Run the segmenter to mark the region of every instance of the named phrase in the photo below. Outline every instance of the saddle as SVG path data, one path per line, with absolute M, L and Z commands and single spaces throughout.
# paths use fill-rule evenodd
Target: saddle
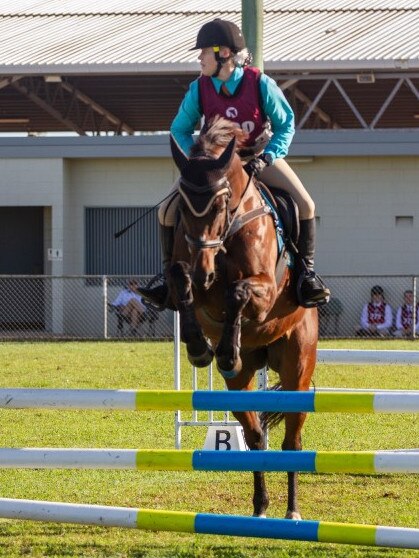
M 274 222 L 278 244 L 278 258 L 275 271 L 275 276 L 278 285 L 286 267 L 293 268 L 295 265 L 295 259 L 298 255 L 297 243 L 300 231 L 299 226 L 299 212 L 297 204 L 287 192 L 276 188 L 270 188 L 261 182 L 257 182 L 257 187 L 262 197 L 271 210 Z
M 261 194 L 267 203 L 270 203 L 272 209 L 276 211 L 283 230 L 283 240 L 288 251 L 295 255 L 298 251 L 296 247 L 298 240 L 300 231 L 299 222 L 299 212 L 297 204 L 291 196 L 283 190 L 276 188 L 271 188 L 260 182 L 258 182 L 258 188 Z

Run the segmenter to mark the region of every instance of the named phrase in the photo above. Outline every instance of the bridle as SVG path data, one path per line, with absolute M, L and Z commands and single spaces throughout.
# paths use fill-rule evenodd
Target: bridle
M 181 177 L 179 191 L 182 197 L 192 214 L 196 217 L 204 217 L 210 210 L 213 205 L 216 198 L 223 196 L 226 198 L 226 202 L 225 221 L 222 234 L 217 239 L 209 240 L 204 240 L 200 238 L 194 238 L 185 232 L 185 240 L 189 246 L 199 250 L 208 249 L 221 250 L 226 252 L 225 242 L 231 234 L 232 228 L 241 208 L 246 193 L 252 180 L 252 176 L 250 176 L 240 198 L 238 205 L 232 210 L 229 209 L 229 201 L 232 195 L 231 186 L 226 176 L 215 183 L 210 185 L 199 186 Z M 192 192 L 199 192 L 199 195 L 215 192 L 209 199 L 203 210 L 199 212 L 194 208 L 188 196 L 187 191 Z

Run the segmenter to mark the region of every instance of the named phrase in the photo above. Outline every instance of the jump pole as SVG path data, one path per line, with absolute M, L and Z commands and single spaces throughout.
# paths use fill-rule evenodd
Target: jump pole
M 419 529 L 364 525 L 301 520 L 264 518 L 228 515 L 223 515 L 116 507 L 48 502 L 1 498 L 0 503 L 0 517 L 14 519 L 118 527 L 157 531 L 170 531 L 192 533 L 293 540 L 374 546 L 419 549 Z
M 0 469 L 9 468 L 64 469 L 128 469 L 162 471 L 284 471 L 319 473 L 419 473 L 419 451 L 361 451 L 357 452 L 297 451 L 276 451 L 270 450 L 262 451 L 170 450 L 154 450 L 71 448 L 0 448 Z
M 358 350 L 336 349 L 319 349 L 317 352 L 317 364 L 343 364 L 366 365 L 419 365 L 419 351 L 382 350 Z
M 168 390 L 164 391 L 114 390 L 95 390 L 3 388 L 0 392 L 0 408 L 9 409 L 37 408 L 60 409 L 111 409 L 146 411 L 175 411 L 179 410 L 192 411 L 255 411 L 278 412 L 325 412 L 370 413 L 378 412 L 389 413 L 412 413 L 419 412 L 419 391 L 382 392 L 378 391 L 373 392 L 347 391 L 337 392 L 307 391 L 303 392 L 271 391 L 244 392 L 238 391 L 188 391 Z

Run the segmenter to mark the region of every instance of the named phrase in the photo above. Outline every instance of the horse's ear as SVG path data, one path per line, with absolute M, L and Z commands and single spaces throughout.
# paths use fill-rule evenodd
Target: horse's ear
M 172 156 L 176 165 L 181 173 L 186 166 L 188 164 L 189 160 L 172 135 L 170 135 L 170 144 L 171 148 Z
M 225 150 L 218 159 L 217 162 L 217 166 L 220 170 L 220 168 L 227 169 L 230 165 L 235 154 L 236 150 L 236 139 L 234 136 L 227 146 Z

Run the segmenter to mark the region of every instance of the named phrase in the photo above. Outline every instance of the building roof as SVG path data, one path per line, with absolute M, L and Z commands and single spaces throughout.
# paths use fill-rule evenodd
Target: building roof
M 199 71 L 195 52 L 189 50 L 201 25 L 214 17 L 230 18 L 240 25 L 241 19 L 241 0 L 213 0 L 209 3 L 197 0 L 160 1 L 146 0 L 91 0 L 0 0 L 0 34 L 2 38 L 0 68 L 0 74 L 57 72 L 61 74 L 194 72 Z M 264 5 L 264 61 L 267 70 L 298 70 L 419 69 L 419 0 L 265 0 Z
M 159 0 L 0 0 L 0 132 L 26 131 L 31 133 L 73 130 L 77 133 L 127 133 L 168 130 L 190 81 L 199 75 L 197 52 L 190 50 L 199 28 L 206 22 L 216 17 L 231 19 L 240 25 L 242 0 Z M 264 0 L 264 69 L 283 89 L 296 114 L 297 125 L 304 129 L 323 128 L 417 128 L 419 124 L 419 0 Z

